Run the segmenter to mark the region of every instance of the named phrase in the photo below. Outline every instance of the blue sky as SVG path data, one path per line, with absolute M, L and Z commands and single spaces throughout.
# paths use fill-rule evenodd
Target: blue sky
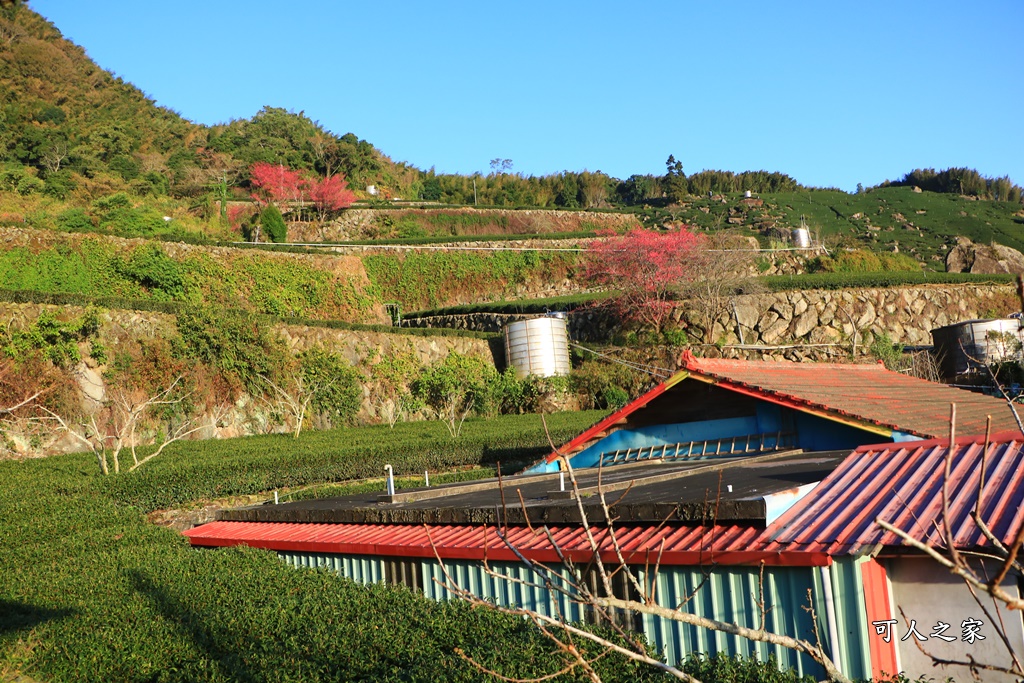
M 566 170 L 601 170 L 620 179 L 635 173 L 663 174 L 669 153 L 682 160 L 686 174 L 704 169 L 781 171 L 808 185 L 852 189 L 900 177 L 913 168 L 963 166 L 1024 184 L 1023 2 L 779 2 L 575 2 L 351 2 L 347 0 L 130 2 L 126 0 L 30 0 L 30 4 L 98 62 L 190 120 L 207 124 L 250 117 L 266 104 L 302 112 L 336 134 L 355 133 L 397 161 L 451 173 L 488 172 L 491 158 L 511 158 L 518 173 L 539 175 Z

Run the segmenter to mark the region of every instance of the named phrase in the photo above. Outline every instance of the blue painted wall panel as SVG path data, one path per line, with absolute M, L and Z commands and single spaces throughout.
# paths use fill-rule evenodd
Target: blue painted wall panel
M 758 422 L 756 417 L 747 417 L 695 422 L 648 426 L 635 430 L 619 430 L 602 439 L 573 457 L 572 462 L 573 467 L 591 467 L 596 465 L 601 454 L 606 452 L 658 445 L 682 443 L 754 434 L 758 434 Z
M 805 449 L 814 451 L 821 450 L 830 450 L 851 449 L 864 444 L 885 442 L 891 440 L 881 435 L 805 413 L 789 410 L 792 414 L 798 434 L 798 446 Z

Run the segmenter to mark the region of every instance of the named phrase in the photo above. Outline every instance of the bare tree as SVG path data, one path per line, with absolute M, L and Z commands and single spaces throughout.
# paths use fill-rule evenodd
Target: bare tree
M 68 145 L 65 140 L 58 140 L 48 145 L 42 156 L 42 162 L 44 166 L 49 172 L 54 173 L 60 170 L 61 165 L 68 156 L 69 152 Z
M 270 388 L 275 399 L 274 405 L 283 412 L 289 413 L 294 423 L 293 437 L 299 438 L 303 424 L 311 404 L 328 390 L 336 383 L 337 379 L 323 380 L 310 379 L 305 377 L 301 369 L 297 369 L 285 375 L 283 387 L 265 375 L 259 375 L 260 379 Z
M 722 318 L 740 285 L 750 286 L 750 270 L 756 251 L 743 237 L 721 233 L 710 233 L 705 249 L 697 251 L 687 265 L 691 277 L 678 293 L 679 298 L 686 298 L 686 308 L 693 313 L 703 331 L 703 341 L 710 344 L 715 342 L 715 321 Z
M 148 395 L 135 388 L 122 388 L 112 391 L 103 411 L 89 416 L 88 420 L 75 425 L 60 415 L 42 406 L 40 410 L 51 420 L 95 455 L 102 474 L 109 475 L 112 468 L 115 475 L 121 471 L 120 456 L 126 447 L 132 455 L 132 464 L 128 471 L 133 471 L 162 453 L 170 444 L 183 439 L 204 428 L 205 424 L 198 424 L 195 418 L 187 417 L 182 419 L 165 435 L 155 451 L 140 459 L 137 450 L 140 439 L 137 432 L 151 412 L 157 409 L 181 405 L 188 398 L 187 394 L 177 395 L 184 377 L 179 376 L 166 388 Z M 220 418 L 215 415 L 214 424 Z
M 701 586 L 674 608 L 657 605 L 656 587 L 661 558 L 652 566 L 643 566 L 650 574 L 645 578 L 627 560 L 615 526 L 616 520 L 599 477 L 598 492 L 603 519 L 604 539 L 599 539 L 592 529 L 577 480 L 568 458 L 561 456 L 559 463 L 570 479 L 582 530 L 585 534 L 592 565 L 596 568 L 597 580 L 591 584 L 582 568 L 570 559 L 547 526 L 532 531 L 544 535 L 562 562 L 558 567 L 528 559 L 509 539 L 507 526 L 500 529 L 499 536 L 529 572 L 526 580 L 496 569 L 484 560 L 485 572 L 496 580 L 525 586 L 531 590 L 546 590 L 582 607 L 612 629 L 615 639 L 571 624 L 564 614 L 547 615 L 533 609 L 501 606 L 482 599 L 455 582 L 435 548 L 435 557 L 441 565 L 445 589 L 475 605 L 529 618 L 571 662 L 561 672 L 553 672 L 552 676 L 578 668 L 593 681 L 601 681 L 593 665 L 597 660 L 612 652 L 657 668 L 681 680 L 700 683 L 677 666 L 667 664 L 652 656 L 615 615 L 626 613 L 649 615 L 751 640 L 789 648 L 806 655 L 821 665 L 832 681 L 850 682 L 826 653 L 815 630 L 816 643 L 765 629 L 768 608 L 763 598 L 763 565 L 759 626 L 753 628 L 703 617 L 687 611 L 687 603 L 696 597 Z M 488 669 L 465 654 L 459 653 L 480 670 L 507 681 L 514 680 Z M 609 543 L 616 559 L 610 564 L 601 557 L 608 550 Z M 615 582 L 627 585 L 626 597 L 617 597 L 624 592 L 615 590 Z M 597 652 L 579 645 L 585 641 L 598 645 Z M 808 595 L 808 610 L 815 625 L 817 621 Z

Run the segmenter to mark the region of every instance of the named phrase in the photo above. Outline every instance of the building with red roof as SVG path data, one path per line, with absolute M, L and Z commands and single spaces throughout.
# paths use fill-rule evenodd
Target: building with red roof
M 1022 443 L 1014 413 L 1000 400 L 907 377 L 875 365 L 829 365 L 710 360 L 685 356 L 683 370 L 558 449 L 526 473 L 502 480 L 222 511 L 215 522 L 185 532 L 195 547 L 218 547 L 242 544 L 270 549 L 295 566 L 327 566 L 355 580 L 402 582 L 438 600 L 454 597 L 449 580 L 485 599 L 576 619 L 589 618 L 585 607 L 560 593 L 539 588 L 520 558 L 561 568 L 563 560 L 591 574 L 595 554 L 615 565 L 620 555 L 663 606 L 756 628 L 763 615 L 766 630 L 821 642 L 847 676 L 863 678 L 922 666 L 906 641 L 900 606 L 922 611 L 916 622 L 929 638 L 939 618 L 950 624 L 981 617 L 970 610 L 960 591 L 914 549 L 873 523 L 884 518 L 925 543 L 943 545 L 940 505 L 946 450 L 950 405 L 956 403 L 958 433 L 998 433 L 987 449 L 978 438 L 957 440 L 947 487 L 948 522 L 955 545 L 969 552 L 991 551 L 992 540 L 974 522 L 972 502 L 980 498 L 986 527 L 1000 543 L 1009 544 L 1021 528 Z M 822 670 L 809 658 L 782 647 L 758 643 L 648 615 L 631 615 L 632 623 L 675 664 L 694 652 L 773 656 L 782 664 L 820 677 Z M 936 637 L 934 644 L 953 656 L 991 653 L 981 648 L 969 651 Z M 616 519 L 613 539 L 599 501 L 603 492 Z M 578 487 L 571 491 L 559 453 L 568 455 Z M 930 601 L 948 600 L 947 611 L 926 612 Z M 888 641 L 877 624 L 890 626 Z M 772 609 L 761 615 L 761 597 Z

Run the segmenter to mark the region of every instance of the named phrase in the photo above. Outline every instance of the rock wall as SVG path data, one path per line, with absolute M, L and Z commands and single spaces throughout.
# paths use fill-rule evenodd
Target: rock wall
M 291 325 L 276 325 L 275 329 L 291 352 L 296 353 L 318 346 L 339 353 L 354 366 L 365 370 L 375 358 L 408 353 L 425 366 L 442 361 L 452 351 L 498 363 L 502 362 L 503 352 L 500 345 L 487 340 L 464 337 L 421 336 Z M 126 339 L 170 337 L 176 332 L 175 316 L 161 313 L 112 309 L 100 311 L 101 326 L 99 336 L 113 358 L 120 342 Z M 216 424 L 212 423 L 199 434 L 200 438 L 224 438 L 287 430 L 289 426 L 273 419 L 274 409 L 262 400 L 243 394 L 230 405 L 225 405 Z M 109 394 L 104 372 L 106 366 L 97 366 L 91 361 L 79 363 L 72 371 L 86 413 L 98 411 Z M 0 317 L 15 329 L 31 324 L 44 311 L 51 311 L 60 319 L 72 319 L 80 316 L 87 310 L 79 307 L 0 302 Z M 72 439 L 58 437 L 47 440 L 47 453 L 81 450 L 81 444 Z M 363 385 L 364 400 L 357 416 L 358 420 L 375 420 L 377 408 L 368 400 L 372 387 L 368 380 Z M 30 450 L 30 438 L 19 436 L 16 428 L 7 430 L 5 436 L 16 445 L 15 454 L 23 456 Z M 0 458 L 5 454 L 0 446 Z
M 1008 285 L 927 285 L 922 287 L 883 289 L 878 288 L 800 291 L 736 297 L 714 323 L 710 340 L 723 345 L 837 345 L 849 353 L 856 341 L 859 352 L 877 336 L 885 332 L 893 342 L 912 346 L 931 345 L 931 329 L 971 319 L 1003 316 L 1019 308 L 1013 287 Z M 691 321 L 690 311 L 684 306 L 675 312 L 676 320 Z
M 322 226 L 312 223 L 293 223 L 288 225 L 288 239 L 292 242 L 346 241 L 393 237 L 385 226 L 411 217 L 435 215 L 454 215 L 453 223 L 457 223 L 459 214 L 474 216 L 477 220 L 460 228 L 459 234 L 489 234 L 506 236 L 588 231 L 596 227 L 621 229 L 640 226 L 633 214 L 554 210 L 480 209 L 465 207 L 454 209 L 374 209 L 354 208 L 345 210 L 338 218 Z M 492 225 L 478 220 L 493 218 Z
M 755 294 L 733 297 L 716 318 L 707 344 L 697 344 L 705 353 L 733 357 L 802 360 L 830 360 L 868 353 L 868 346 L 883 332 L 894 342 L 908 346 L 931 346 L 931 329 L 971 319 L 1001 317 L 1020 308 L 1012 285 L 928 285 L 914 288 L 789 291 L 771 294 Z M 499 333 L 505 324 L 535 316 L 476 313 L 459 316 L 440 316 L 409 321 L 410 325 L 446 327 Z M 572 312 L 568 318 L 571 338 L 584 342 L 607 341 L 617 330 L 600 310 L 585 309 Z M 673 319 L 691 332 L 691 340 L 703 339 L 696 306 L 684 302 L 673 311 Z

